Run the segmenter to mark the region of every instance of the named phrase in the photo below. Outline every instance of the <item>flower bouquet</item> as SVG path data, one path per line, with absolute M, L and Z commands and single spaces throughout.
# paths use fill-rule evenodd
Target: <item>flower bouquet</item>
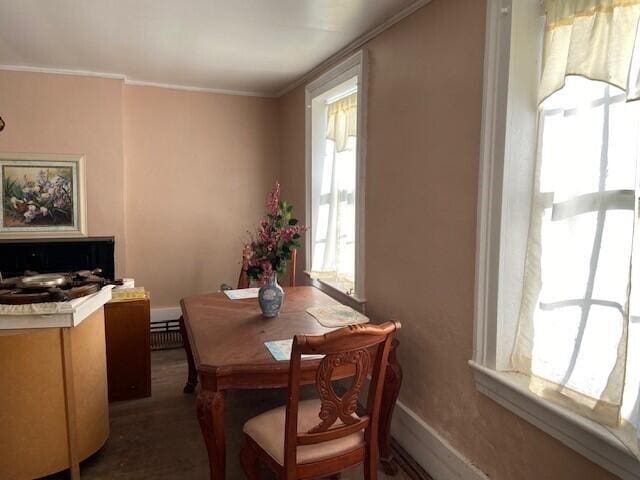
M 243 268 L 249 279 L 261 282 L 263 286 L 260 291 L 259 300 L 263 313 L 267 317 L 272 317 L 277 315 L 281 306 L 283 297 L 283 291 L 277 283 L 277 276 L 285 272 L 293 251 L 300 246 L 301 235 L 308 229 L 293 218 L 293 206 L 280 199 L 280 186 L 277 182 L 269 195 L 266 208 L 266 218 L 260 221 L 256 232 L 251 237 L 249 243 L 245 244 L 243 251 Z
M 73 207 L 72 186 L 69 180 L 62 173 L 51 176 L 49 170 L 42 169 L 34 180 L 25 177 L 22 181 L 11 178 L 3 178 L 4 201 L 3 205 L 5 214 L 15 225 L 35 223 L 45 225 L 71 225 L 73 220 Z

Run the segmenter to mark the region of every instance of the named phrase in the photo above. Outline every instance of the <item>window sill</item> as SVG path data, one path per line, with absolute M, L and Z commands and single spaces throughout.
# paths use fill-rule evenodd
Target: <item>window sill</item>
M 542 399 L 529 391 L 526 377 L 517 373 L 499 372 L 470 361 L 468 362 L 474 373 L 476 388 L 482 393 L 517 415 L 526 420 L 602 467 L 626 480 L 640 480 L 640 462 L 634 456 L 630 455 L 617 438 L 607 429 L 564 408 Z
M 353 308 L 358 311 L 364 312 L 366 301 L 366 299 L 360 298 L 353 295 L 349 295 L 343 291 L 337 288 L 333 285 L 320 279 L 315 279 L 310 276 L 309 272 L 305 271 L 305 275 L 309 278 L 310 283 L 314 286 L 338 301 Z

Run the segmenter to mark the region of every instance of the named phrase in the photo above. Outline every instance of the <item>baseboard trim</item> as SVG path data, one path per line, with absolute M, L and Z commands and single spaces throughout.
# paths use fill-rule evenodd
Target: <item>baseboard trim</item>
M 401 470 L 412 480 L 435 480 L 400 446 L 396 440 L 392 438 L 391 441 L 391 446 L 395 461 Z
M 489 480 L 487 476 L 451 445 L 445 439 L 426 423 L 414 412 L 401 402 L 397 401 L 395 407 L 391 429 L 392 435 L 399 445 L 435 480 Z
M 150 316 L 151 318 L 151 322 L 160 322 L 179 319 L 182 314 L 180 307 L 163 307 L 161 308 L 152 308 Z

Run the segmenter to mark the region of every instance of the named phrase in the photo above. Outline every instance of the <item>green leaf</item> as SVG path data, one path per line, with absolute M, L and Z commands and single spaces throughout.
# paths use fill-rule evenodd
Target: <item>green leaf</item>
M 298 222 L 298 220 L 294 218 L 291 218 L 288 223 L 291 226 L 293 226 L 297 224 Z

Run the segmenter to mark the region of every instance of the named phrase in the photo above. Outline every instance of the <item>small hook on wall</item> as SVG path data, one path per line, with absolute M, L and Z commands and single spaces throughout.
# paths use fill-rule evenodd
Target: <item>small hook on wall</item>
M 5 123 L 1 116 L 0 119 L 0 132 L 4 130 L 5 124 Z

